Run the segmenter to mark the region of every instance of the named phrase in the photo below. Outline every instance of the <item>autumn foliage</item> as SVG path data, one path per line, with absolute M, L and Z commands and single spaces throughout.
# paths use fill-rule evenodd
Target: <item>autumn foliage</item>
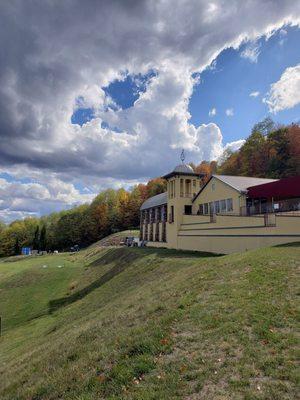
M 67 211 L 63 211 L 39 218 L 28 218 L 24 220 L 15 221 L 8 226 L 0 223 L 0 256 L 7 256 L 19 253 L 22 246 L 30 246 L 42 250 L 67 249 L 75 244 L 85 247 L 111 233 L 139 226 L 139 210 L 141 205 L 147 198 L 166 191 L 166 181 L 160 177 L 151 180 L 146 184 L 139 184 L 131 190 L 120 189 L 118 190 L 108 189 L 98 194 L 90 205 L 82 205 Z M 197 165 L 191 164 L 196 173 L 200 173 L 203 185 L 212 174 L 216 174 L 277 178 L 300 175 L 300 128 L 298 124 L 294 124 L 287 126 L 275 126 L 272 120 L 268 118 L 254 126 L 250 135 L 240 149 L 235 152 L 226 150 L 219 161 L 203 161 Z

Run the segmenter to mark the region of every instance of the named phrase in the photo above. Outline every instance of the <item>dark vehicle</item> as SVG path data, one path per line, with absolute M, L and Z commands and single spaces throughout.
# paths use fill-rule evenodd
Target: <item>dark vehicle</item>
M 126 237 L 124 243 L 124 245 L 128 246 L 126 247 L 130 247 L 132 246 L 134 241 L 134 237 L 132 236 L 128 237 Z
M 75 245 L 71 247 L 70 250 L 72 252 L 78 252 L 80 250 L 79 245 Z

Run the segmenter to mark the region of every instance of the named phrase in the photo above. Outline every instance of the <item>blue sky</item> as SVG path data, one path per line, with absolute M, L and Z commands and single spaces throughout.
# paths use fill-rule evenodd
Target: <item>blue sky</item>
M 191 122 L 197 126 L 203 123 L 216 122 L 221 128 L 225 141 L 232 141 L 248 136 L 254 124 L 269 115 L 273 119 L 277 122 L 284 123 L 296 122 L 300 120 L 300 104 L 291 109 L 282 111 L 275 114 L 269 113 L 267 105 L 261 101 L 270 89 L 270 85 L 278 80 L 286 68 L 298 64 L 300 60 L 299 46 L 300 40 L 300 32 L 299 28 L 285 27 L 283 33 L 279 31 L 267 40 L 263 38 L 257 41 L 260 52 L 255 62 L 241 56 L 247 44 L 237 50 L 231 49 L 224 50 L 217 58 L 213 68 L 205 70 L 201 75 L 200 82 L 195 88 L 189 106 L 191 116 Z M 226 109 L 233 109 L 233 116 L 226 116 Z M 216 108 L 216 116 L 209 116 L 209 111 Z M 258 97 L 250 97 L 250 92 L 259 92 Z
M 224 138 L 224 142 L 231 142 L 248 136 L 254 124 L 269 116 L 276 122 L 286 124 L 300 121 L 300 104 L 290 109 L 280 111 L 276 114 L 270 113 L 267 106 L 263 100 L 269 90 L 271 84 L 279 80 L 286 68 L 296 65 L 300 62 L 300 52 L 295 50 L 299 48 L 300 38 L 300 29 L 296 27 L 290 27 L 286 26 L 267 39 L 264 37 L 258 40 L 254 44 L 245 43 L 237 49 L 230 48 L 223 51 L 208 69 L 202 72 L 199 81 L 195 86 L 188 107 L 191 117 L 190 122 L 197 127 L 202 124 L 215 123 L 220 127 Z M 140 74 L 133 76 L 124 74 L 124 79 L 114 81 L 108 86 L 103 88 L 106 94 L 111 97 L 120 108 L 125 109 L 132 107 L 138 98 L 140 93 L 146 91 L 146 83 L 156 74 L 152 72 L 145 76 Z M 94 116 L 93 109 L 77 109 L 72 117 L 72 123 L 82 124 L 91 120 Z M 242 56 L 246 48 L 253 45 L 257 50 L 257 58 L 253 60 Z M 249 95 L 256 92 L 260 93 L 255 97 Z

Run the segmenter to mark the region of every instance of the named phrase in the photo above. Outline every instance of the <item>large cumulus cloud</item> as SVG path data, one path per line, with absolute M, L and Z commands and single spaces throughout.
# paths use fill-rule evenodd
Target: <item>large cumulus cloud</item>
M 195 84 L 194 73 L 203 71 L 224 48 L 232 46 L 236 48 L 246 40 L 253 42 L 262 35 L 268 35 L 285 24 L 299 24 L 300 1 L 263 1 L 255 0 L 244 2 L 237 0 L 229 2 L 223 0 L 155 1 L 114 0 L 110 1 L 75 0 L 33 1 L 12 0 L 0 3 L 0 137 L 0 169 L 20 176 L 20 171 L 36 178 L 41 185 L 45 175 L 60 182 L 88 184 L 97 189 L 105 179 L 114 183 L 141 180 L 167 171 L 177 161 L 179 148 L 184 147 L 193 161 L 218 157 L 226 145 L 218 126 L 211 124 L 196 127 L 189 122 L 188 102 Z M 151 70 L 155 72 L 133 107 L 123 110 L 116 107 L 101 88 L 126 74 L 146 73 Z M 93 108 L 95 118 L 82 126 L 71 124 L 71 117 L 78 104 Z

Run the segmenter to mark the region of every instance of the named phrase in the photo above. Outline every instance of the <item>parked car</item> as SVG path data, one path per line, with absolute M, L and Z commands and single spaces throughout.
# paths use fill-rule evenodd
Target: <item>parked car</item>
M 70 250 L 72 252 L 78 252 L 80 250 L 79 245 L 75 245 L 71 247 Z
M 138 237 L 129 236 L 131 237 L 126 237 L 124 243 L 122 243 L 128 247 L 142 247 L 146 245 L 146 243 L 145 241 L 141 241 Z

